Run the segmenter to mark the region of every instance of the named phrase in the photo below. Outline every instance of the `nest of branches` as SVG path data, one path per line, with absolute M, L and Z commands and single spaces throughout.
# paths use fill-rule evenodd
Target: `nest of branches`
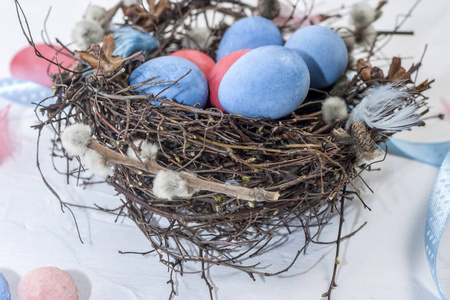
M 306 100 L 295 112 L 279 120 L 246 117 L 222 113 L 219 109 L 189 107 L 170 100 L 138 92 L 139 86 L 128 86 L 128 76 L 143 60 L 133 58 L 121 60 L 113 56 L 114 42 L 105 37 L 102 46 L 93 46 L 87 51 L 69 54 L 80 61 L 74 70 L 61 69 L 60 73 L 53 76 L 55 90 L 54 97 L 39 103 L 40 121 L 37 130 L 51 125 L 57 136 L 54 149 L 63 151 L 59 137 L 68 125 L 77 123 L 88 124 L 92 131 L 92 139 L 88 147 L 100 153 L 114 168 L 114 173 L 105 180 L 123 196 L 123 205 L 120 211 L 127 214 L 139 227 L 146 236 L 162 262 L 174 272 L 183 272 L 183 264 L 192 261 L 201 263 L 200 271 L 211 289 L 203 272 L 212 265 L 228 266 L 248 273 L 252 278 L 254 274 L 272 275 L 287 271 L 333 213 L 343 216 L 344 200 L 350 196 L 360 198 L 357 179 L 363 169 L 357 168 L 366 159 L 373 159 L 378 152 L 377 144 L 383 142 L 391 133 L 356 122 L 346 128 L 347 115 L 327 124 L 322 117 L 322 103 L 327 96 L 338 96 L 344 99 L 350 111 L 358 104 L 371 86 L 395 82 L 403 86 L 411 96 L 408 101 L 419 107 L 424 107 L 426 98 L 421 93 L 429 87 L 429 81 L 415 85 L 410 76 L 418 70 L 419 64 L 408 70 L 402 69 L 400 59 L 394 58 L 386 76 L 366 60 L 358 61 L 352 81 L 345 76 L 327 91 L 311 90 Z M 218 43 L 225 30 L 233 20 L 252 14 L 257 9 L 238 1 L 207 1 L 187 0 L 171 3 L 161 0 L 159 10 L 154 4 L 150 11 L 143 7 L 123 8 L 126 22 L 154 31 L 159 40 L 159 49 L 149 54 L 144 60 L 178 50 L 199 17 L 207 19 L 211 42 L 205 52 L 214 57 Z M 257 264 L 245 265 L 241 261 L 265 253 L 281 230 L 292 226 L 303 228 L 306 237 L 304 246 L 292 255 L 293 263 L 272 273 L 258 268 Z M 156 172 L 169 169 L 178 173 L 194 191 L 193 196 L 168 200 L 157 198 L 152 190 Z M 150 160 L 132 159 L 126 155 L 130 148 L 138 155 L 141 149 L 136 140 L 153 141 L 159 149 L 156 158 Z M 70 170 L 68 175 L 77 177 L 84 169 L 82 160 L 70 157 L 64 152 L 61 157 L 76 163 L 78 167 Z M 297 23 L 286 22 L 279 26 L 282 32 L 292 32 L 311 19 L 307 17 Z M 374 45 L 366 53 L 367 58 L 374 55 Z M 151 105 L 155 99 L 165 105 Z M 331 17 L 320 15 L 319 22 Z M 402 107 L 391 107 L 393 114 Z M 340 229 L 337 241 L 342 237 Z M 176 85 L 181 78 L 171 84 Z

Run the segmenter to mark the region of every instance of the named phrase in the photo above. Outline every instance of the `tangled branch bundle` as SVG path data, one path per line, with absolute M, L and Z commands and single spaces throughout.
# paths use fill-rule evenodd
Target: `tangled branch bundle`
M 394 133 L 420 124 L 426 98 L 421 94 L 431 83 L 427 81 L 417 85 L 410 78 L 420 65 L 413 65 L 408 71 L 402 68 L 400 58 L 393 58 L 386 77 L 381 69 L 371 65 L 368 59 L 376 56 L 377 35 L 358 48 L 358 55 L 365 55 L 357 64 L 349 64 L 349 74 L 354 69 L 353 77 L 344 76 L 326 91 L 310 89 L 308 97 L 296 111 L 282 119 L 254 118 L 224 113 L 218 109 L 189 106 L 138 91 L 143 84 L 156 84 L 165 78 L 151 78 L 141 85 L 129 86 L 128 79 L 131 72 L 144 61 L 159 56 L 166 55 L 186 45 L 186 41 L 196 42 L 191 33 L 199 19 L 205 19 L 208 34 L 204 44 L 195 46 L 214 58 L 219 42 L 226 29 L 235 20 L 256 12 L 258 8 L 236 1 L 200 1 L 186 0 L 173 3 L 162 0 L 156 5 L 150 0 L 147 6 L 121 6 L 125 16 L 122 26 L 135 25 L 153 33 L 158 40 L 159 48 L 145 55 L 139 52 L 123 59 L 113 55 L 114 41 L 108 34 L 103 39 L 103 45 L 93 45 L 86 51 L 68 52 L 80 62 L 73 70 L 65 70 L 53 75 L 55 96 L 40 103 L 37 109 L 43 116 L 36 128 L 40 130 L 50 125 L 59 138 L 71 124 L 84 124 L 86 129 L 82 137 L 69 136 L 65 150 L 71 152 L 70 141 L 81 147 L 80 153 L 62 153 L 64 158 L 79 163 L 79 167 L 68 171 L 68 175 L 79 177 L 81 171 L 100 165 L 106 181 L 121 194 L 124 212 L 135 222 L 146 236 L 162 262 L 174 272 L 183 272 L 183 264 L 192 261 L 201 263 L 200 271 L 210 289 L 210 285 L 203 272 L 212 265 L 223 265 L 247 272 L 252 278 L 255 273 L 269 276 L 287 271 L 333 213 L 343 216 L 344 200 L 352 195 L 360 197 L 356 179 L 361 175 L 357 167 L 380 154 L 378 144 Z M 305 231 L 305 246 L 293 255 L 291 264 L 274 273 L 258 269 L 256 265 L 241 264 L 249 257 L 256 257 L 270 247 L 281 229 L 300 225 Z M 287 35 L 302 26 L 340 17 L 322 15 L 306 16 L 295 23 L 293 17 L 297 7 L 293 6 L 292 13 L 278 28 Z M 377 17 L 370 20 L 355 22 L 356 28 L 344 30 L 344 40 L 368 41 L 364 32 Z M 342 113 L 335 115 L 335 102 L 340 104 Z M 58 138 L 54 142 L 56 150 L 63 149 Z M 259 12 L 263 13 L 264 0 L 259 2 Z M 171 82 L 169 87 L 177 85 L 183 77 Z M 152 105 L 155 99 L 164 105 Z M 81 161 L 75 155 L 86 155 Z M 351 41 L 347 46 L 350 50 L 354 47 Z M 379 14 L 384 1 L 376 10 Z M 273 14 L 276 7 L 265 13 Z M 117 13 L 119 5 L 111 11 Z M 331 105 L 331 112 L 325 111 Z

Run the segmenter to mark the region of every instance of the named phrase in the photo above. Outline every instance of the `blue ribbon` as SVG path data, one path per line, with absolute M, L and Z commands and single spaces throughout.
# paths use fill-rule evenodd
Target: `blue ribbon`
M 4 79 L 0 79 L 0 96 L 7 99 L 12 102 L 22 105 L 26 106 L 35 107 L 33 103 L 37 103 L 46 98 L 52 96 L 52 91 L 48 88 L 34 82 L 22 79 L 14 78 L 6 78 Z
M 388 147 L 388 153 L 389 153 L 413 159 L 435 166 L 440 166 L 440 170 L 433 190 L 428 209 L 425 227 L 425 250 L 432 276 L 440 295 L 441 299 L 447 299 L 440 288 L 436 268 L 437 255 L 440 241 L 450 213 L 450 142 L 434 143 L 417 143 L 407 142 L 391 138 L 386 143 Z

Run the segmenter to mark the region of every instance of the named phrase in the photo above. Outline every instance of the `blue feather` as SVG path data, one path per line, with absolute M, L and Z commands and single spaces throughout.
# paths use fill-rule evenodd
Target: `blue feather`
M 131 26 L 129 27 L 123 27 L 113 30 L 113 35 L 115 42 L 115 49 L 112 55 L 117 55 L 124 59 L 135 53 L 139 51 L 143 51 L 143 55 L 146 56 L 152 51 L 158 48 L 158 40 L 153 36 L 148 33 L 141 28 L 136 26 Z
M 370 89 L 368 94 L 362 100 L 352 111 L 346 125 L 347 130 L 355 121 L 364 122 L 369 128 L 376 128 L 387 133 L 392 133 L 405 130 L 409 130 L 414 126 L 422 125 L 421 115 L 417 112 L 422 106 L 413 96 L 400 86 L 389 84 L 385 85 L 379 86 Z

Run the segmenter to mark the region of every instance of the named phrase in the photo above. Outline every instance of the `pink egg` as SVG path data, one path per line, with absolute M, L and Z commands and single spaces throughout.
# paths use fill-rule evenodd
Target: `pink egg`
M 200 69 L 203 73 L 205 77 L 205 79 L 208 79 L 208 77 L 211 71 L 215 64 L 215 61 L 210 57 L 204 53 L 200 51 L 191 49 L 184 49 L 173 52 L 168 56 L 175 56 L 184 58 L 190 61 L 199 67 Z
M 231 66 L 236 61 L 242 56 L 246 53 L 250 51 L 250 49 L 246 49 L 244 50 L 239 50 L 231 53 L 227 55 L 220 60 L 219 60 L 211 71 L 208 79 L 210 91 L 210 101 L 211 105 L 219 109 L 225 113 L 227 113 L 220 104 L 218 96 L 218 92 L 221 81 L 227 71 Z
M 44 299 L 49 300 L 79 300 L 78 289 L 72 277 L 66 272 L 54 267 L 43 267 L 34 270 L 26 274 L 21 280 L 18 286 L 18 300 L 40 300 Z
M 50 63 L 44 59 L 36 56 L 34 49 L 30 45 L 16 54 L 12 60 L 10 66 L 10 71 L 13 77 L 29 80 L 47 87 L 49 87 L 53 84 L 50 78 L 49 74 L 56 74 L 59 72 L 58 67 L 52 64 L 49 69 Z M 55 46 L 55 50 L 46 44 L 37 44 L 36 47 L 43 56 L 51 60 L 55 61 L 54 58 L 56 56 L 58 63 L 63 62 L 63 67 L 69 68 L 75 65 L 75 60 L 63 54 L 57 52 L 63 49 Z M 67 50 L 62 50 L 62 52 L 67 54 Z

